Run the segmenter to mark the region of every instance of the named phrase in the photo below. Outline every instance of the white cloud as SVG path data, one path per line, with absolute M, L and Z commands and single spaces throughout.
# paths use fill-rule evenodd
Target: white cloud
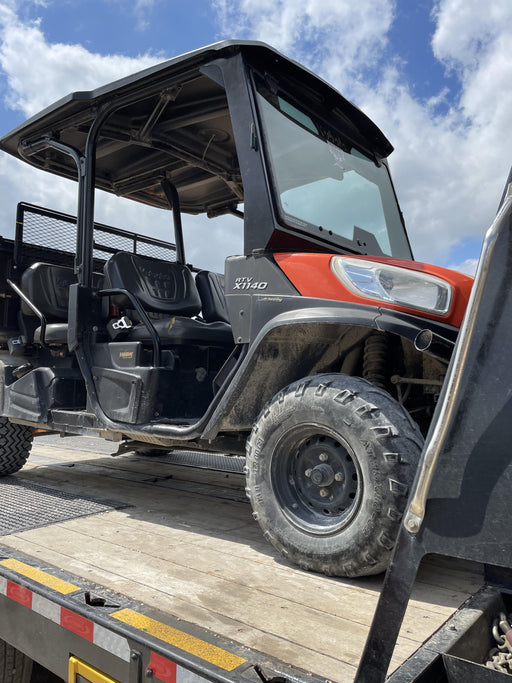
M 435 10 L 436 29 L 432 41 L 434 55 L 449 69 L 455 69 L 461 81 L 460 98 L 444 116 L 412 116 L 397 128 L 396 176 L 403 191 L 405 213 L 417 233 L 418 252 L 437 257 L 453 242 L 468 237 L 482 237 L 494 216 L 508 170 L 512 162 L 512 139 L 508 132 L 512 107 L 512 94 L 509 85 L 512 74 L 512 57 L 509 52 L 512 41 L 512 4 L 507 0 L 495 0 L 490 4 L 479 3 L 474 0 L 441 0 Z M 412 98 L 408 94 L 407 99 L 410 107 Z M 413 142 L 412 152 L 408 140 Z
M 490 3 L 482 3 L 478 0 L 438 0 L 433 13 L 437 27 L 432 41 L 432 45 L 435 55 L 448 66 L 456 69 L 466 76 L 479 67 L 483 57 L 493 49 L 495 42 L 499 38 L 510 19 L 510 3 L 506 0 L 494 0 Z
M 448 266 L 450 269 L 459 271 L 460 272 L 474 277 L 478 264 L 478 259 L 473 258 L 471 259 L 467 259 L 460 263 L 455 264 Z
M 0 66 L 7 76 L 8 90 L 7 102 L 12 108 L 21 111 L 27 116 L 32 115 L 71 91 L 88 90 L 122 77 L 160 61 L 156 56 L 144 55 L 136 58 L 114 55 L 107 56 L 92 53 L 82 46 L 76 44 L 48 43 L 37 21 L 25 24 L 20 21 L 14 9 L 0 4 Z
M 387 34 L 393 20 L 394 0 L 359 0 L 356 4 L 351 0 L 215 0 L 214 5 L 218 10 L 223 32 L 227 35 L 243 36 L 264 41 L 307 64 L 310 68 L 321 70 L 332 81 L 337 81 L 338 86 L 348 87 L 353 80 L 358 78 L 362 69 L 375 65 L 387 42 Z

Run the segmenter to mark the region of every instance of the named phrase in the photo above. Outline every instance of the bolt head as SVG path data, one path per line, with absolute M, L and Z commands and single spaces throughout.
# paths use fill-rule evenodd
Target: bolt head
M 406 527 L 410 533 L 417 533 L 419 530 L 419 525 L 417 521 L 413 519 L 409 519 L 406 523 Z
M 319 460 L 322 462 L 326 462 L 328 459 L 328 455 L 324 453 L 321 453 L 319 456 Z
M 319 494 L 320 492 L 320 496 L 324 498 L 328 496 L 329 494 L 328 490 L 326 489 L 320 489 Z
M 344 475 L 342 472 L 338 472 L 334 475 L 335 481 L 340 482 L 344 481 Z
M 313 469 L 309 468 L 305 471 L 305 476 L 309 478 L 311 477 L 312 470 Z

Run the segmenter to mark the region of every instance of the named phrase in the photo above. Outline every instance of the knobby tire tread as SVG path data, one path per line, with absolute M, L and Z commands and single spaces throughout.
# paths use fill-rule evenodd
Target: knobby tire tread
M 393 547 L 423 444 L 423 438 L 418 427 L 406 410 L 385 391 L 360 378 L 330 374 L 310 377 L 291 384 L 266 404 L 255 424 L 247 443 L 247 491 L 253 510 L 266 538 L 289 560 L 302 568 L 331 575 L 356 576 L 380 573 L 385 570 Z M 366 444 L 372 462 L 367 466 L 377 472 L 376 499 L 382 498 L 380 515 L 373 514 L 366 519 L 358 513 L 355 523 L 362 524 L 372 542 L 355 543 L 348 555 L 339 548 L 332 553 L 315 551 L 315 542 L 307 538 L 296 542 L 297 533 L 286 522 L 271 497 L 270 486 L 261 486 L 257 478 L 265 466 L 262 462 L 272 456 L 264 453 L 265 447 L 262 442 L 280 428 L 280 416 L 287 415 L 286 406 L 299 412 L 304 404 L 320 415 L 322 404 L 327 405 L 327 411 L 332 413 L 334 405 L 340 414 L 339 434 L 348 429 L 354 431 L 361 451 L 362 435 L 369 440 L 368 433 L 372 435 L 372 443 Z
M 20 470 L 26 462 L 29 456 L 33 439 L 33 430 L 28 426 L 12 423 L 5 417 L 0 417 L 0 476 L 12 474 Z

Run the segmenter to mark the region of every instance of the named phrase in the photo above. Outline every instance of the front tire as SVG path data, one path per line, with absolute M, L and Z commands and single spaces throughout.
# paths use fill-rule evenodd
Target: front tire
M 32 444 L 33 436 L 33 429 L 28 426 L 12 423 L 5 417 L 0 417 L 0 476 L 5 476 L 19 471 L 25 464 L 29 456 Z
M 254 513 L 266 537 L 287 559 L 303 568 L 331 575 L 352 577 L 380 573 L 387 567 L 423 444 L 419 430 L 405 409 L 386 392 L 362 379 L 336 374 L 309 377 L 294 383 L 283 390 L 266 405 L 256 422 L 247 443 L 247 491 Z

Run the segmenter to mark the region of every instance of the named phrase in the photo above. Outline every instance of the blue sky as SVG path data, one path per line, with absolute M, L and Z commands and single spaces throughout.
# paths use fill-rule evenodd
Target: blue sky
M 452 94 L 444 106 L 452 104 L 459 89 L 459 85 L 455 76 L 447 71 L 443 65 L 434 57 L 431 45 L 431 40 L 435 30 L 435 23 L 432 15 L 433 3 L 429 0 L 401 0 L 397 4 L 393 23 L 389 35 L 390 48 L 389 52 L 398 56 L 402 59 L 404 79 L 409 85 L 418 98 L 425 100 L 436 96 L 443 88 L 448 88 Z
M 328 79 L 374 119 L 395 146 L 390 162 L 416 258 L 442 265 L 473 269 L 484 232 L 492 220 L 512 158 L 510 129 L 512 60 L 509 47 L 512 42 L 512 3 L 508 0 L 490 0 L 487 4 L 470 0 L 289 0 L 32 0 L 2 0 L 0 8 L 0 135 L 39 109 L 72 90 L 91 88 L 153 63 L 225 38 L 263 39 Z M 54 205 L 61 210 L 73 210 L 72 189 L 50 185 L 47 176 L 20 169 L 2 155 L 0 162 L 0 198 L 4 207 L 21 199 Z M 219 227 L 219 251 L 230 248 L 230 227 Z M 0 234 L 10 230 L 4 214 L 0 219 Z

